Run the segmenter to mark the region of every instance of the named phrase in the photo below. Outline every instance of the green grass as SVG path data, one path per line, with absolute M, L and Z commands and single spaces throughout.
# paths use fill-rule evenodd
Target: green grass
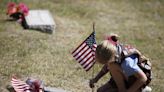
M 154 78 L 150 86 L 153 87 L 153 92 L 164 92 L 164 79 L 163 75 L 164 69 L 163 67 L 164 53 L 163 54 L 164 49 L 163 44 L 164 46 L 164 30 L 164 1 L 162 0 L 96 0 L 98 1 L 92 0 L 20 0 L 25 3 L 32 9 L 48 9 L 52 14 L 57 25 L 56 31 L 52 35 L 43 33 L 37 31 L 29 30 L 24 30 L 18 23 L 5 21 L 7 19 L 5 11 L 7 0 L 1 0 L 0 7 L 0 92 L 7 92 L 5 86 L 9 84 L 11 76 L 15 74 L 23 79 L 29 77 L 35 77 L 43 80 L 46 86 L 50 86 L 62 88 L 74 92 L 90 92 L 91 90 L 88 86 L 88 81 L 92 76 L 92 70 L 86 73 L 74 59 L 71 55 L 71 51 L 73 51 L 92 31 L 92 23 L 95 22 L 96 24 L 96 36 L 98 44 L 104 39 L 104 35 L 111 33 L 118 33 L 121 37 L 121 42 L 131 44 L 138 48 L 143 53 L 151 59 L 153 67 Z M 104 83 L 109 79 L 109 74 L 96 85 L 100 86 Z M 101 66 L 97 65 L 95 67 L 95 75 Z

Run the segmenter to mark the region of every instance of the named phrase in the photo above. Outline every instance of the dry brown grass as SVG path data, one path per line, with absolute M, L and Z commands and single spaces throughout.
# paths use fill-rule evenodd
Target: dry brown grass
M 96 37 L 98 43 L 103 40 L 103 36 L 112 32 L 117 33 L 121 36 L 121 41 L 125 43 L 129 43 L 135 46 L 141 50 L 145 54 L 152 59 L 154 76 L 153 82 L 150 84 L 153 88 L 153 92 L 164 92 L 164 80 L 163 74 L 164 70 L 163 65 L 164 55 L 163 50 L 164 52 L 164 40 L 163 42 L 164 28 L 164 2 L 161 0 L 100 0 L 97 1 L 93 0 L 21 0 L 24 2 L 32 9 L 49 9 L 53 15 L 57 25 L 56 31 L 52 35 L 39 32 L 32 30 L 23 30 L 19 24 L 15 22 L 8 22 L 3 20 L 6 19 L 5 11 L 5 7 L 6 0 L 2 0 L 0 6 L 0 60 L 0 92 L 7 92 L 5 88 L 6 85 L 9 84 L 11 76 L 15 74 L 23 78 L 32 77 L 36 77 L 44 81 L 45 85 L 50 86 L 62 88 L 74 92 L 91 92 L 91 90 L 88 86 L 88 81 L 92 76 L 92 70 L 86 73 L 74 59 L 71 55 L 71 51 L 77 47 L 92 31 L 92 22 L 95 21 L 96 23 Z M 109 75 L 108 75 L 99 82 L 98 86 L 108 80 Z M 100 66 L 95 66 L 96 69 L 95 72 L 98 71 Z

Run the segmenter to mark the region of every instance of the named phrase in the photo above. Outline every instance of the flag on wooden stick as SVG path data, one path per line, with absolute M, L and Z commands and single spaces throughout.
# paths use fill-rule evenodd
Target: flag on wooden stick
M 80 64 L 86 71 L 90 70 L 93 65 L 94 65 L 95 61 L 95 53 L 97 45 L 96 46 L 95 32 L 93 32 L 88 36 L 90 37 L 88 37 L 75 49 L 72 53 L 73 57 L 79 62 L 77 63 L 81 63 Z

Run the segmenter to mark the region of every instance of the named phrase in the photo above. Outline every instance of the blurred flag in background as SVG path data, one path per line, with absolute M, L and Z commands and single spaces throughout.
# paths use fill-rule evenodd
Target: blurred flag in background
M 21 80 L 14 77 L 12 77 L 11 83 L 13 87 L 16 92 L 25 92 L 29 90 L 30 88 L 30 87 L 26 82 L 22 81 Z

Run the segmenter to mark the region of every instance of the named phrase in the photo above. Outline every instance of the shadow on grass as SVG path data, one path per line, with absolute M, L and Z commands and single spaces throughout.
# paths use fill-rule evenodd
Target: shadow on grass
M 0 19 L 0 23 L 4 23 L 11 22 L 16 22 L 16 20 L 14 19 Z
M 9 92 L 15 92 L 14 88 L 10 85 L 7 85 L 6 88 Z
M 48 28 L 47 26 L 45 27 L 46 26 L 42 27 L 43 26 L 36 27 L 38 26 L 34 27 L 29 27 L 26 22 L 23 22 L 19 24 L 23 27 L 23 29 L 27 30 L 31 30 L 36 31 L 43 33 L 52 34 L 54 30 L 54 28 L 52 31 L 52 28 Z M 0 24 L 2 23 L 5 24 L 3 23 L 8 23 L 11 22 L 9 23 L 16 22 L 17 22 L 17 19 L 0 19 Z

